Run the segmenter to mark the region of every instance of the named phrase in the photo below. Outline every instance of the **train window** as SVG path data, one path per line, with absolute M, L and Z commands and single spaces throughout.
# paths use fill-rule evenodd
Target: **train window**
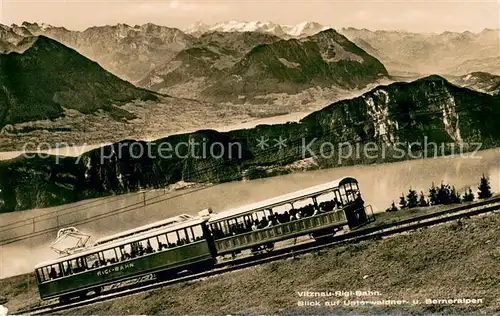
M 71 266 L 70 269 L 70 270 L 72 273 L 76 273 L 81 272 L 87 269 L 87 266 L 84 257 L 80 257 L 69 261 Z
M 324 202 L 329 202 L 334 200 L 335 196 L 333 193 L 334 192 L 328 192 L 323 194 L 322 194 L 316 197 L 317 202 L 318 204 Z
M 346 190 L 345 186 L 341 186 L 340 188 L 339 186 L 339 189 L 341 197 L 342 203 L 344 204 L 348 202 L 349 202 L 346 192 Z
M 338 189 L 334 191 L 335 196 L 341 205 L 343 204 L 343 201 L 339 190 Z
M 102 258 L 104 262 L 102 263 L 105 265 L 110 263 L 114 263 L 117 261 L 116 254 L 114 250 L 115 249 L 109 249 L 107 250 L 103 250 L 105 251 L 101 252 L 101 258 Z
M 150 253 L 152 249 L 152 247 L 148 239 L 146 239 L 139 241 L 138 244 L 139 255 L 143 255 L 147 253 Z
M 159 251 L 165 248 L 168 248 L 168 242 L 167 238 L 165 234 L 158 236 L 157 237 L 159 243 L 157 248 Z
M 309 199 L 300 200 L 293 203 L 294 208 L 296 209 L 307 206 L 308 205 L 314 205 L 314 200 L 313 202 L 312 198 L 307 198 Z
M 98 254 L 99 253 L 95 253 L 87 256 L 86 257 L 87 266 L 91 269 L 96 268 L 100 266 L 100 260 Z
M 127 244 L 128 245 L 123 245 L 119 247 L 118 255 L 120 256 L 120 261 L 122 261 L 127 260 L 131 258 L 132 249 L 131 245 Z
M 38 282 L 41 283 L 42 281 L 42 274 L 41 269 L 36 269 L 35 271 L 37 278 Z
M 220 222 L 222 229 L 223 235 L 225 236 L 229 234 L 229 226 L 228 226 L 226 221 L 222 221 L 224 222 Z
M 147 252 L 150 253 L 157 251 L 159 246 L 157 237 L 153 237 L 148 239 Z
M 44 267 L 40 269 L 40 274 L 42 282 L 44 282 L 48 280 L 49 280 L 49 274 L 48 267 Z
M 141 251 L 140 247 L 143 246 L 138 242 L 133 242 L 129 245 L 131 246 L 131 250 L 130 254 L 132 258 L 134 258 L 140 255 Z
M 48 267 L 46 268 L 49 269 L 49 278 L 51 279 L 55 279 L 61 276 L 61 272 L 60 269 L 59 264 L 55 264 Z
M 191 226 L 194 237 L 194 240 L 198 240 L 203 239 L 203 231 L 201 226 L 199 224 L 198 226 L 193 226 L 192 228 Z
M 62 270 L 64 271 L 62 271 L 64 276 L 66 276 L 70 274 L 69 263 L 68 261 L 64 261 L 66 262 L 62 262 Z
M 169 244 L 169 248 L 174 247 L 177 243 L 178 240 L 176 232 L 169 232 L 168 234 L 167 232 L 167 237 Z
M 192 229 L 192 227 L 189 227 L 185 229 L 187 236 L 187 237 L 188 242 L 192 242 L 196 240 L 195 239 L 193 235 L 194 235 Z
M 185 230 L 179 230 L 177 231 L 179 239 L 177 243 L 177 245 L 182 245 L 186 243 L 187 243 L 187 237 L 185 233 Z

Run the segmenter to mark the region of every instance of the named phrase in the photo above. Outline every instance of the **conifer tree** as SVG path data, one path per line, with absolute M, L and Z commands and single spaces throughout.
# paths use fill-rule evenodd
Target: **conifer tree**
M 433 182 L 429 191 L 429 201 L 431 205 L 438 205 L 437 190 L 435 186 Z
M 479 187 L 478 188 L 478 197 L 479 199 L 483 199 L 488 198 L 492 196 L 491 188 L 489 183 L 489 179 L 483 174 L 482 178 L 481 178 Z
M 464 202 L 470 202 L 474 200 L 474 195 L 471 188 L 469 186 L 468 191 L 465 192 L 463 197 L 462 200 Z
M 423 191 L 421 191 L 420 194 L 418 204 L 420 207 L 424 207 L 428 206 L 428 202 L 425 198 Z
M 407 203 L 404 193 L 402 193 L 401 197 L 400 195 L 400 200 L 399 204 L 401 209 L 405 208 L 407 207 Z
M 410 187 L 409 192 L 407 196 L 407 207 L 409 208 L 413 208 L 417 206 L 418 204 L 418 197 L 417 192 Z

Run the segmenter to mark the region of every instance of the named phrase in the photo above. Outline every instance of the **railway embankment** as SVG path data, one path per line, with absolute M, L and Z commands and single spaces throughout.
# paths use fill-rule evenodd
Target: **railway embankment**
M 159 289 L 63 312 L 69 315 L 166 314 L 232 314 L 236 313 L 269 314 L 371 314 L 375 312 L 384 314 L 417 313 L 463 314 L 480 313 L 492 314 L 500 312 L 500 235 L 497 230 L 500 225 L 500 213 L 492 213 L 439 225 L 387 238 L 346 245 L 298 256 L 293 259 L 277 261 L 201 280 L 176 284 Z M 35 284 L 26 275 L 0 281 L 0 294 L 9 300 L 5 305 L 11 310 L 38 299 Z

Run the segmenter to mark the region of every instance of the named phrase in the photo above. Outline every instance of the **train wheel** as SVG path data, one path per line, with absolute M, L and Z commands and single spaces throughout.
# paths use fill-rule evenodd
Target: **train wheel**
M 98 287 L 94 289 L 95 295 L 98 296 L 101 294 L 102 288 L 103 287 Z

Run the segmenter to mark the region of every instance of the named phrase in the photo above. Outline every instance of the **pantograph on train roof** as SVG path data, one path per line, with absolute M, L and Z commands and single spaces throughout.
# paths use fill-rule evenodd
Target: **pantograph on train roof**
M 323 193 L 328 192 L 345 185 L 351 183 L 357 184 L 358 182 L 354 177 L 344 177 L 334 181 L 314 186 L 268 199 L 220 212 L 213 215 L 208 222 L 213 223 L 218 221 L 225 220 L 241 216 L 245 214 L 270 208 L 290 201 L 294 201 L 308 198 L 320 195 Z

